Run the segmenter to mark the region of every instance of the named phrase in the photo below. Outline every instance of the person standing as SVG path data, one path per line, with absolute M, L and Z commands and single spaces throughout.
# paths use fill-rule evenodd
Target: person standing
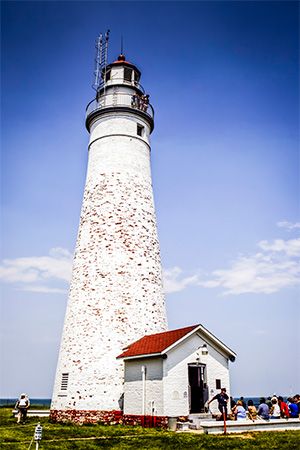
M 145 112 L 147 112 L 147 110 L 149 103 L 149 96 L 148 94 L 146 95 L 142 95 L 141 100 L 141 104 L 140 109 Z
M 229 399 L 228 395 L 226 393 L 226 388 L 222 388 L 220 393 L 216 395 L 208 402 L 208 406 L 212 401 L 217 400 L 218 402 L 218 408 L 221 414 L 221 418 L 225 413 L 225 420 L 227 420 L 227 406 Z
M 27 416 L 27 412 L 29 408 L 30 404 L 30 402 L 28 396 L 25 394 L 21 394 L 19 398 L 16 403 L 15 407 L 18 411 L 17 418 L 17 422 L 18 424 L 22 421 L 23 424 L 25 424 Z

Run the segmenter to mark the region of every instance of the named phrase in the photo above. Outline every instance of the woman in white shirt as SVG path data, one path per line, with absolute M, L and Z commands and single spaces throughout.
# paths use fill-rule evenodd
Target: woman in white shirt
M 272 405 L 270 411 L 270 418 L 273 419 L 280 419 L 281 415 L 280 411 L 280 407 L 276 398 L 274 396 L 271 401 L 272 403 Z

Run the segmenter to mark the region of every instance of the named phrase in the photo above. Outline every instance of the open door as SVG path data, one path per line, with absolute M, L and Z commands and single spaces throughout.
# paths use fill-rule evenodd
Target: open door
M 199 413 L 204 412 L 204 406 L 208 398 L 208 390 L 206 382 L 206 365 L 202 364 L 192 364 L 188 366 L 189 387 L 190 399 L 190 413 Z

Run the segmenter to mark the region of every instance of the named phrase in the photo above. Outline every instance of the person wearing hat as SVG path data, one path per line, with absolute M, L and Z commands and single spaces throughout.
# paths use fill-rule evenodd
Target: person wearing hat
M 208 402 L 208 406 L 212 401 L 217 400 L 218 402 L 218 408 L 221 413 L 221 415 L 225 414 L 225 420 L 227 420 L 227 406 L 229 399 L 228 395 L 226 393 L 226 388 L 222 388 L 220 393 L 216 395 Z
M 21 421 L 22 419 L 22 423 L 25 424 L 28 409 L 30 405 L 30 402 L 28 396 L 25 394 L 21 394 L 19 398 L 16 403 L 15 407 L 18 411 L 17 418 L 17 423 L 19 424 Z

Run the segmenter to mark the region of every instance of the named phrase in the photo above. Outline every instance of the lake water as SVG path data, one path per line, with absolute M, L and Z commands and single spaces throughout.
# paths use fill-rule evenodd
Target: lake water
M 51 399 L 40 399 L 30 398 L 31 405 L 35 405 L 39 406 L 50 407 L 51 401 Z M 15 404 L 17 400 L 16 398 L 0 398 L 0 407 L 3 406 Z M 258 407 L 260 397 L 244 397 L 244 401 L 247 403 L 249 399 L 253 400 L 255 406 Z M 236 397 L 233 399 L 236 401 L 240 398 Z M 286 397 L 282 397 L 285 399 L 286 401 Z
M 51 399 L 40 399 L 30 398 L 30 401 L 31 405 L 35 405 L 47 407 L 50 407 Z M 15 404 L 17 400 L 16 398 L 0 398 L 0 407 L 3 406 Z

